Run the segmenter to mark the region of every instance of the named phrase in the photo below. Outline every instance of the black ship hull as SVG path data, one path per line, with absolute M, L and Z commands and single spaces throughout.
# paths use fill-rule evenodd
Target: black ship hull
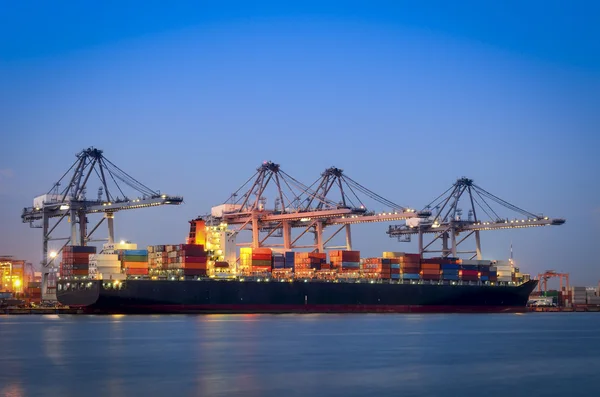
M 127 313 L 294 313 L 377 313 L 502 312 L 525 312 L 529 295 L 536 287 L 538 281 L 532 280 L 517 286 L 416 284 L 352 282 L 280 282 L 276 281 L 200 280 L 175 281 L 161 280 L 127 280 L 119 283 L 96 281 L 81 283 L 61 281 L 57 293 L 57 298 L 61 304 L 83 308 L 85 312 L 102 314 Z

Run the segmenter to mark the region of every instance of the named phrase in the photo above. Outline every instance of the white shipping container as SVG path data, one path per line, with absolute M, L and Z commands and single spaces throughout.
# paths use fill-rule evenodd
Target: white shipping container
M 58 203 L 62 198 L 62 195 L 46 194 L 35 197 L 33 200 L 33 208 L 43 208 L 44 204 L 46 203 L 50 204 L 54 203 Z M 70 201 L 70 197 L 66 197 L 64 201 L 65 202 L 66 202 Z
M 510 277 L 503 276 L 505 277 L 498 276 L 498 281 L 501 282 L 508 282 L 512 281 L 512 278 Z
M 104 250 L 137 250 L 137 244 L 131 243 L 123 243 L 123 244 L 119 242 L 120 243 L 115 243 L 109 244 L 111 243 L 105 243 L 103 246 Z
M 117 261 L 119 260 L 118 255 L 119 254 L 107 254 L 101 253 L 103 254 L 93 254 L 89 256 L 90 261 L 96 260 L 100 260 L 104 261 L 108 260 Z
M 214 217 L 222 217 L 224 212 L 232 212 L 238 210 L 242 208 L 242 206 L 238 204 L 223 204 L 218 206 L 212 207 L 211 211 L 211 215 Z

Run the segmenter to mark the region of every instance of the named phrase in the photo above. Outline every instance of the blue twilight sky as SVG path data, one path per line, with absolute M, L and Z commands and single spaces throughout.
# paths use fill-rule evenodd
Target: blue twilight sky
M 600 226 L 599 148 L 600 102 L 600 26 L 596 22 L 600 7 L 595 1 L 412 2 L 396 1 L 330 1 L 274 2 L 179 1 L 167 7 L 163 1 L 115 1 L 92 2 L 0 1 L 0 127 L 3 147 L 0 165 L 0 252 L 38 262 L 41 256 L 41 231 L 21 223 L 20 214 L 36 195 L 46 193 L 75 160 L 75 153 L 91 145 L 103 149 L 107 158 L 151 188 L 186 197 L 184 206 L 146 209 L 117 214 L 117 236 L 143 245 L 183 242 L 188 229 L 188 220 L 222 202 L 254 173 L 263 160 L 272 160 L 301 182 L 312 183 L 326 167 L 339 166 L 353 179 L 398 204 L 422 208 L 462 176 L 468 176 L 485 189 L 529 211 L 567 219 L 565 226 L 482 233 L 484 257 L 507 259 L 512 240 L 516 260 L 523 270 L 535 274 L 546 269 L 569 271 L 577 284 L 596 284 L 600 277 L 600 265 L 593 237 Z M 383 250 L 416 251 L 416 243 L 400 243 L 386 236 L 387 224 L 366 224 L 354 228 L 354 247 L 367 256 L 379 256 Z M 94 196 L 98 185 L 94 180 L 87 195 Z M 366 200 L 373 210 L 386 209 Z

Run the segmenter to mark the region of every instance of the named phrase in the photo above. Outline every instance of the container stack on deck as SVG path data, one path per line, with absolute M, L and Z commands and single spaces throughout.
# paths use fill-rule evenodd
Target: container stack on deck
M 332 268 L 337 270 L 338 275 L 343 278 L 356 278 L 360 276 L 360 262 L 361 260 L 360 255 L 360 251 L 338 250 L 334 250 L 329 252 L 330 256 L 331 264 Z
M 497 273 L 497 281 L 502 282 L 509 282 L 513 281 L 513 275 L 512 273 L 513 269 L 510 263 L 506 261 L 495 261 L 494 266 L 496 267 Z
M 157 276 L 165 273 L 166 270 L 168 270 L 168 253 L 166 250 L 166 245 L 156 245 L 147 247 L 148 253 L 148 259 L 149 271 L 151 275 L 155 275 Z
M 420 280 L 421 264 L 420 254 L 409 254 L 407 253 L 400 257 L 401 278 L 405 280 Z
M 205 276 L 209 275 L 209 271 L 208 260 L 204 246 L 195 244 L 181 244 L 175 246 L 169 255 L 171 257 L 168 265 L 170 270 L 176 270 L 176 275 L 185 277 L 194 276 Z
M 126 244 L 122 247 L 117 244 L 106 250 L 106 243 L 103 251 L 95 256 L 95 247 L 66 246 L 61 264 L 61 277 L 95 278 L 96 273 L 104 276 L 108 274 L 135 277 L 171 278 L 176 277 L 232 277 L 237 267 L 237 274 L 243 276 L 272 277 L 276 279 L 309 279 L 330 280 L 354 278 L 411 282 L 441 283 L 469 283 L 522 282 L 528 275 L 523 275 L 508 262 L 484 260 L 463 260 L 456 258 L 421 258 L 419 254 L 396 252 L 384 252 L 382 257 L 360 258 L 360 251 L 330 250 L 330 263 L 326 253 L 310 252 L 275 252 L 270 248 L 240 248 L 239 266 L 220 260 L 211 261 L 204 246 L 199 244 L 160 245 L 150 246 L 145 250 L 120 248 L 138 248 L 133 244 Z M 578 290 L 569 292 L 565 300 L 571 299 L 573 303 L 600 300 L 598 296 L 591 297 Z
M 127 275 L 132 276 L 148 276 L 148 250 L 124 250 L 121 256 L 121 263 L 123 272 Z
M 63 247 L 62 254 L 62 259 L 60 265 L 60 273 L 61 277 L 67 277 L 77 279 L 89 278 L 89 263 L 90 254 L 96 254 L 96 246 L 68 246 Z
M 446 281 L 455 282 L 459 280 L 460 276 L 461 266 L 460 261 L 456 260 L 456 261 L 445 260 L 440 264 L 441 272 L 441 276 L 442 280 Z
M 244 247 L 240 249 L 239 271 L 243 275 L 261 274 L 271 272 L 272 267 L 272 261 L 273 261 L 271 248 L 256 248 Z
M 93 254 L 89 256 L 90 264 L 90 277 L 93 278 L 100 277 L 104 278 L 104 275 L 108 275 L 107 278 L 111 277 L 109 275 L 116 274 L 121 273 L 121 261 L 118 253 L 114 253 L 108 254 L 103 253 L 101 254 Z
M 300 278 L 311 278 L 317 271 L 321 270 L 323 265 L 325 265 L 326 261 L 326 253 L 304 252 L 296 252 L 294 260 L 294 273 L 295 277 Z
M 153 277 L 162 278 L 166 277 L 207 276 L 211 270 L 208 264 L 208 257 L 203 245 L 197 244 L 172 244 L 168 245 L 157 245 L 148 247 L 148 264 L 149 274 Z M 225 266 L 221 263 L 217 266 L 215 261 L 214 267 L 219 269 L 228 268 L 230 265 Z
M 363 262 L 362 269 L 362 275 L 366 278 L 373 279 L 371 278 L 380 279 L 391 279 L 392 262 L 390 258 L 365 258 Z M 400 271 L 396 272 L 397 276 L 395 279 L 399 278 L 399 272 Z

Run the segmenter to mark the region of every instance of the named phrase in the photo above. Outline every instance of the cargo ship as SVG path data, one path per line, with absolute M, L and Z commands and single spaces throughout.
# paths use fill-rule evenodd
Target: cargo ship
M 393 282 L 351 282 L 305 281 L 249 280 L 240 278 L 232 280 L 200 279 L 194 280 L 140 280 L 130 279 L 122 281 L 95 280 L 86 282 L 61 281 L 57 290 L 57 297 L 60 303 L 72 307 L 79 307 L 88 313 L 106 314 L 211 313 L 383 313 L 431 313 L 524 312 L 530 294 L 537 285 L 537 280 L 530 280 L 516 286 L 500 285 L 463 285 Z
M 418 254 L 387 252 L 376 258 L 361 258 L 359 251 L 339 250 L 324 252 L 278 252 L 270 248 L 241 248 L 239 254 L 228 242 L 227 229 L 218 227 L 207 228 L 207 233 L 199 237 L 199 232 L 191 232 L 186 244 L 150 246 L 140 250 L 137 245 L 126 242 L 105 245 L 99 254 L 93 246 L 66 246 L 63 252 L 56 294 L 60 304 L 83 309 L 87 313 L 109 314 L 119 313 L 330 313 L 525 312 L 529 296 L 539 283 L 520 273 L 510 261 L 472 260 L 445 257 L 424 259 Z

